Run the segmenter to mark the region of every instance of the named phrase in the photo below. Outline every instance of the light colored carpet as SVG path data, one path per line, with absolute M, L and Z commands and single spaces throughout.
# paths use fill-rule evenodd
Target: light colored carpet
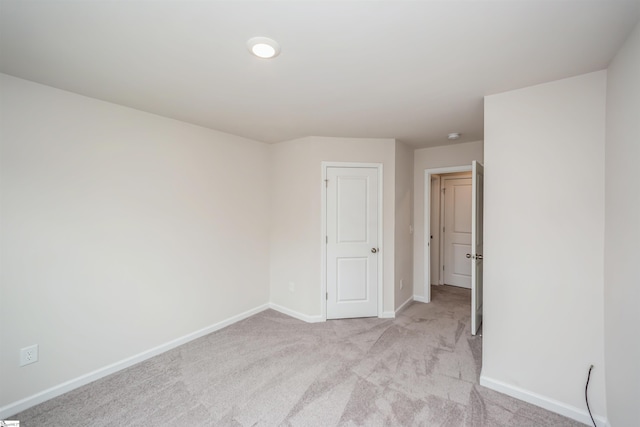
M 150 426 L 166 425 L 195 426 L 565 426 L 578 426 L 582 424 L 477 385 L 481 361 L 481 337 L 470 337 L 470 292 L 466 289 L 443 286 L 434 288 L 432 304 L 414 303 L 395 319 L 357 319 L 308 324 L 269 310 L 144 362 L 34 407 L 11 418 L 21 420 L 21 427 L 50 426 Z

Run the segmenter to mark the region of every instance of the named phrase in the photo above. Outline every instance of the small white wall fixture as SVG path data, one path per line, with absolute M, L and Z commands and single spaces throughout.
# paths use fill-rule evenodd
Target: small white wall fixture
M 384 225 L 383 210 L 384 203 L 383 194 L 383 165 L 379 163 L 326 162 L 324 160 L 321 164 L 322 171 L 321 190 L 321 234 L 320 238 L 321 246 L 321 306 L 322 320 L 326 321 L 327 317 L 327 301 L 326 297 L 327 293 L 327 246 L 326 242 L 327 234 L 327 189 L 326 184 L 328 168 L 334 167 L 355 168 L 376 168 L 378 171 L 378 236 L 379 255 L 382 257 L 378 263 L 378 317 L 384 317 L 383 305 L 384 299 L 383 285 L 384 281 L 383 272 L 383 267 L 385 254 L 383 238 Z
M 450 167 L 427 169 L 424 170 L 424 240 L 424 298 L 420 301 L 427 303 L 431 301 L 431 291 L 430 293 L 431 281 L 430 279 L 431 273 L 430 259 L 431 255 L 431 247 L 430 243 L 431 229 L 430 219 L 431 215 L 431 175 L 472 171 L 472 164 L 468 165 L 454 166 Z

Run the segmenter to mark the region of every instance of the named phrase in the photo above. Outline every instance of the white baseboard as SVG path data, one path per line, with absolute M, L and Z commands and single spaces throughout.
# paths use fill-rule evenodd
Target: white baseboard
M 414 297 L 412 296 L 411 296 L 402 304 L 395 310 L 395 315 L 399 314 L 401 312 L 405 309 L 414 301 Z
M 264 304 L 204 328 L 135 355 L 63 383 L 28 397 L 12 403 L 0 408 L 0 419 L 4 420 L 26 409 L 75 389 L 82 386 L 146 360 L 191 341 L 221 329 L 256 314 L 269 308 L 269 304 Z
M 481 375 L 480 378 L 480 385 L 543 408 L 583 423 L 590 425 L 592 424 L 591 419 L 588 413 L 585 409 L 575 407 L 545 396 Z M 597 425 L 602 427 L 609 426 L 608 419 L 600 416 L 594 415 Z
M 428 303 L 428 302 L 424 296 L 422 296 L 414 295 L 413 298 L 414 301 L 424 303 Z
M 314 323 L 323 322 L 327 320 L 321 315 L 310 316 L 284 307 L 273 303 L 269 303 L 268 306 L 272 309 L 286 315 L 290 316 L 308 323 Z
M 395 318 L 395 311 L 384 311 L 380 316 L 379 314 L 379 318 L 391 318 L 391 319 Z

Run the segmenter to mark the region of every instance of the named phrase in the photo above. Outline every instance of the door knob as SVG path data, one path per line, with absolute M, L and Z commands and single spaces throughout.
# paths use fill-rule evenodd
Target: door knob
M 467 253 L 466 256 L 466 258 L 471 258 L 471 254 Z
M 372 248 L 371 251 L 373 253 L 377 253 L 378 249 L 376 248 Z
M 483 258 L 483 255 L 481 254 L 476 254 L 475 257 L 475 259 L 480 260 L 484 259 Z

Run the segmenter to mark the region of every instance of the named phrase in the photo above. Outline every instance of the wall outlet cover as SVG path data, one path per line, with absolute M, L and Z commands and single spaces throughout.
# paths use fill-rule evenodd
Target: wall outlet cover
M 33 345 L 20 349 L 20 366 L 24 366 L 38 361 L 38 344 Z

